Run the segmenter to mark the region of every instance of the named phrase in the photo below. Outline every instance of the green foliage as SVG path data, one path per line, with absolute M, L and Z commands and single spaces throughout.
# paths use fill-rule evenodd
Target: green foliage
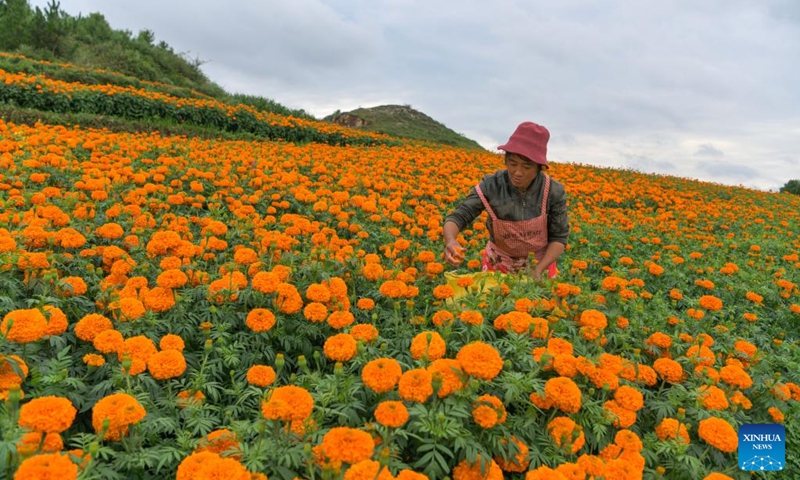
M 196 57 L 192 59 L 188 53 L 177 53 L 164 41 L 156 41 L 156 32 L 144 29 L 135 36 L 129 31 L 113 29 L 101 13 L 94 12 L 86 16 L 72 17 L 62 9 L 59 2 L 52 0 L 43 10 L 39 7 L 32 8 L 27 0 L 0 0 L 0 51 L 20 53 L 33 58 L 64 62 L 94 70 L 89 76 L 99 79 L 106 75 L 107 83 L 125 85 L 135 82 L 148 81 L 159 82 L 196 91 L 232 104 L 243 103 L 276 113 L 307 118 L 314 118 L 301 110 L 293 110 L 268 99 L 253 96 L 230 94 L 208 79 L 201 69 L 203 61 Z M 134 78 L 119 82 L 119 74 Z M 98 84 L 89 79 L 86 84 Z M 54 71 L 46 68 L 49 75 Z
M 785 192 L 797 195 L 800 195 L 800 180 L 796 179 L 793 179 L 788 181 L 785 185 L 781 187 L 780 192 Z

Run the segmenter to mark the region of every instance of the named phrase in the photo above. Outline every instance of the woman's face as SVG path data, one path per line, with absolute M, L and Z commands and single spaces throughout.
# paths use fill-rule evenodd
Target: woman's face
M 506 155 L 506 164 L 510 179 L 513 186 L 524 190 L 528 187 L 539 172 L 540 166 L 517 154 L 511 153 Z

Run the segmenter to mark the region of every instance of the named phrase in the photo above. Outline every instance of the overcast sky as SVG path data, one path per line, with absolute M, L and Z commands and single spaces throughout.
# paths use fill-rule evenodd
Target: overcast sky
M 520 121 L 534 121 L 550 128 L 549 160 L 626 168 L 775 191 L 789 179 L 800 178 L 800 0 L 268 0 L 114 0 L 61 0 L 61 9 L 72 15 L 101 12 L 114 29 L 149 30 L 178 51 L 207 62 L 201 67 L 210 79 L 228 91 L 264 96 L 291 108 L 301 108 L 320 118 L 335 111 L 389 104 L 407 104 L 492 150 L 506 141 Z M 33 0 L 31 4 L 45 6 L 47 0 Z

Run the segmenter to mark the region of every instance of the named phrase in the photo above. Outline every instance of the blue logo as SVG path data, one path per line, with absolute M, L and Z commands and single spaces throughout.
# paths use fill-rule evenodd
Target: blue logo
M 749 471 L 758 471 L 781 470 L 785 467 L 785 429 L 783 425 L 777 424 L 742 424 L 738 431 L 738 458 L 740 470 Z

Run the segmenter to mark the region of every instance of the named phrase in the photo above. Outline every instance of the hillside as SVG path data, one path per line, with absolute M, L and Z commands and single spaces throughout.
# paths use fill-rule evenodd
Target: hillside
M 255 110 L 313 121 L 318 119 L 301 109 L 292 109 L 268 98 L 227 92 L 204 74 L 201 68 L 204 62 L 199 56 L 192 57 L 187 53 L 177 53 L 165 41 L 157 41 L 154 31 L 143 30 L 134 35 L 131 31 L 113 29 L 101 13 L 92 13 L 87 16 L 73 16 L 63 10 L 58 2 L 51 2 L 46 8 L 32 7 L 27 0 L 0 0 L 0 51 L 7 53 L 0 58 L 0 70 L 45 77 L 49 80 L 94 85 L 112 85 L 121 87 L 148 88 L 157 83 L 158 90 L 180 98 L 193 97 L 209 98 L 233 107 L 244 105 Z M 171 119 L 159 114 L 150 119 L 143 115 L 129 115 L 119 110 L 104 112 L 66 108 L 56 109 L 14 100 L 9 108 L 9 100 L 0 98 L 6 105 L 0 104 L 0 116 L 6 120 L 28 123 L 45 120 L 51 123 L 87 125 L 119 131 L 153 130 L 197 136 L 214 136 L 217 131 L 229 138 L 230 134 L 260 136 L 256 129 L 238 126 L 198 125 L 185 119 Z M 408 107 L 382 106 L 338 115 L 339 124 L 365 131 L 465 148 L 482 148 L 477 143 L 460 135 L 422 113 Z M 348 124 L 347 119 L 355 116 L 362 120 L 355 125 Z
M 369 108 L 361 108 L 348 112 L 336 112 L 322 120 L 353 128 L 365 130 L 397 137 L 433 142 L 466 149 L 483 149 L 480 144 L 454 131 L 423 113 L 408 106 L 394 105 L 385 105 Z

